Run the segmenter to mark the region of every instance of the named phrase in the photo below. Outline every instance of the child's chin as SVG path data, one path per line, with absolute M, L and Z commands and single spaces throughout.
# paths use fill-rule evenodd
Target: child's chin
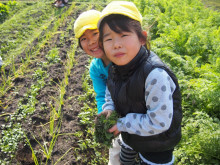
M 128 64 L 127 62 L 123 61 L 116 60 L 114 63 L 119 66 L 122 66 Z
M 101 53 L 94 54 L 94 57 L 98 58 L 102 58 L 104 55 L 104 53 L 103 52 L 99 52 Z

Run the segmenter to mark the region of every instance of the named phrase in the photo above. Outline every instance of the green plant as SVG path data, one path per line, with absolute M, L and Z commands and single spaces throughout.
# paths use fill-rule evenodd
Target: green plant
M 8 7 L 8 6 L 1 3 L 0 4 L 0 23 L 2 23 L 6 18 L 9 14 Z
M 31 149 L 32 153 L 32 157 L 34 161 L 35 165 L 39 165 L 38 160 L 35 153 L 29 140 L 25 134 L 27 144 L 28 144 Z
M 46 77 L 46 71 L 43 71 L 42 68 L 39 68 L 36 70 L 35 71 L 32 75 L 35 80 L 39 80 L 45 77 Z
M 6 93 L 8 89 L 11 89 L 9 88 L 13 85 L 12 80 L 9 76 L 8 78 L 7 76 L 4 69 L 3 68 L 1 73 L 3 74 L 0 75 L 1 77 L 2 83 L 1 81 L 0 88 L 0 96 L 2 96 Z
M 118 115 L 114 110 L 108 118 L 107 119 L 105 115 L 98 116 L 97 119 L 95 126 L 95 134 L 94 132 L 96 142 L 98 142 L 107 146 L 107 147 L 111 147 L 112 145 L 112 141 L 114 138 L 114 137 L 113 133 L 109 133 L 108 131 L 111 127 L 117 123 Z
M 82 151 L 87 155 L 88 153 L 90 156 L 90 160 L 85 160 L 84 159 L 85 163 L 94 164 L 107 164 L 108 160 L 108 147 L 106 147 L 95 141 L 94 131 L 95 127 L 95 125 L 94 121 L 97 111 L 96 105 L 95 102 L 95 96 L 91 80 L 89 76 L 88 67 L 84 74 L 82 78 L 83 79 L 83 83 L 82 85 L 85 92 L 85 93 L 78 98 L 79 101 L 83 103 L 83 105 L 81 109 L 81 113 L 78 115 L 80 119 L 80 124 L 87 129 L 84 129 L 83 133 L 80 132 L 75 134 L 75 136 L 79 136 L 81 137 L 79 142 L 80 142 L 79 148 L 75 148 L 75 151 L 77 159 L 82 159 L 81 155 L 79 154 L 81 150 Z M 91 148 L 93 152 L 89 152 Z
M 27 116 L 31 114 L 35 111 L 35 107 L 38 102 L 36 98 L 40 89 L 45 85 L 44 78 L 47 76 L 45 71 L 44 70 L 43 72 L 41 68 L 35 71 L 32 76 L 36 80 L 36 84 L 32 84 L 29 90 L 25 93 L 23 98 L 19 100 L 17 108 L 17 110 L 15 113 L 11 114 L 9 120 L 8 119 L 9 124 L 5 126 L 5 127 L 1 134 L 3 138 L 1 138 L 0 143 L 0 148 L 2 152 L 3 150 L 5 154 L 8 155 L 12 158 L 14 157 L 14 154 L 17 148 L 18 143 L 24 138 L 24 134 L 20 123 L 22 120 L 27 118 Z
M 59 116 L 56 111 L 54 107 L 51 105 L 52 111 L 51 109 L 50 116 L 50 131 L 49 132 L 51 136 L 54 134 L 54 127 L 55 121 Z
M 217 119 L 214 120 L 211 118 L 206 114 L 202 112 L 195 112 L 192 117 L 187 117 L 184 118 L 184 122 L 185 126 L 183 128 L 182 135 L 182 139 L 180 143 L 174 153 L 176 157 L 176 162 L 178 162 L 178 165 L 195 165 L 200 164 L 204 165 L 209 164 L 219 164 L 220 160 L 220 155 L 219 157 L 220 149 L 220 142 L 219 144 L 220 136 L 220 132 L 219 127 L 220 121 Z
M 47 164 L 51 157 L 53 150 L 54 147 L 56 143 L 57 139 L 58 138 L 61 126 L 61 120 L 60 120 L 53 132 L 51 141 L 49 142 L 48 142 L 43 139 L 43 144 L 42 144 L 36 139 L 34 135 L 32 135 L 36 141 L 40 146 L 41 148 L 40 150 L 46 158 L 46 164 Z M 32 155 L 33 153 L 35 151 L 32 151 Z
M 60 60 L 59 53 L 59 49 L 58 48 L 55 48 L 51 49 L 47 55 L 46 56 L 46 57 L 50 64 L 51 63 L 56 63 L 60 62 L 61 58 Z
M 6 154 L 10 154 L 11 152 L 11 157 L 15 156 L 12 153 L 16 151 L 18 144 L 19 141 L 24 137 L 24 133 L 22 129 L 20 124 L 18 123 L 16 124 L 14 124 L 12 128 L 11 125 L 4 126 L 6 127 L 5 130 L 2 131 L 2 137 L 0 139 L 0 146 L 1 152 L 5 153 Z
M 12 0 L 8 1 L 7 5 L 11 8 L 14 9 L 17 4 L 17 2 L 15 0 L 11 1 Z

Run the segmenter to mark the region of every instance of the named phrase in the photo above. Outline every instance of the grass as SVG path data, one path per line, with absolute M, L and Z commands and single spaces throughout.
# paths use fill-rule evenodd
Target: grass
M 46 3 L 40 0 L 37 4 L 29 6 L 23 10 L 19 11 L 18 13 L 14 14 L 14 16 L 7 20 L 2 24 L 0 25 L 0 29 L 1 49 L 0 54 L 4 60 L 5 64 L 9 64 L 12 59 L 14 58 L 24 50 L 26 50 L 26 47 L 30 45 L 30 43 L 32 43 L 34 39 L 38 37 L 41 33 L 51 22 L 51 21 L 55 19 L 54 14 L 54 9 Z
M 214 9 L 215 10 L 220 10 L 220 0 L 202 0 L 202 1 L 206 6 Z

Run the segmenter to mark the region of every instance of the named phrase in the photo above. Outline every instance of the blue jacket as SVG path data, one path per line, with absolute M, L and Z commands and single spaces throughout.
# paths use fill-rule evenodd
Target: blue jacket
M 97 104 L 98 114 L 102 112 L 102 106 L 105 102 L 105 96 L 106 84 L 108 75 L 108 71 L 110 64 L 109 65 L 105 67 L 104 64 L 100 58 L 94 58 L 91 63 L 90 66 L 89 72 L 93 83 L 93 87 L 96 94 L 96 100 Z

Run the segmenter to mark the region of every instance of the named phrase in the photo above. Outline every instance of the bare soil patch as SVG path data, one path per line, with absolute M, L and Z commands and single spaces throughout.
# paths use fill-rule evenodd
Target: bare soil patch
M 59 48 L 59 55 L 61 59 L 60 63 L 48 65 L 48 67 L 42 67 L 43 70 L 47 72 L 48 77 L 44 80 L 46 84 L 38 93 L 37 97 L 38 103 L 35 105 L 36 109 L 34 113 L 28 116 L 25 120 L 21 121 L 22 127 L 38 159 L 39 163 L 46 163 L 46 158 L 42 151 L 41 145 L 45 145 L 49 147 L 52 137 L 49 133 L 51 112 L 52 106 L 56 108 L 56 100 L 53 98 L 59 98 L 59 85 L 64 78 L 65 66 L 67 59 L 67 53 L 71 48 L 73 42 L 70 38 L 74 35 L 72 30 L 66 30 L 70 19 L 76 18 L 80 12 L 78 11 L 71 14 L 66 20 L 65 24 L 58 29 L 58 31 L 65 31 L 69 37 L 64 37 L 64 42 L 60 42 L 60 33 L 56 34 L 45 46 L 36 57 L 32 58 L 27 70 L 23 76 L 20 76 L 13 79 L 13 85 L 6 91 L 8 92 L 1 97 L 0 114 L 7 114 L 9 115 L 0 116 L 0 126 L 4 125 L 10 124 L 10 120 L 5 120 L 5 116 L 10 118 L 10 114 L 15 113 L 18 108 L 18 104 L 21 99 L 24 105 L 28 100 L 22 100 L 27 92 L 31 85 L 37 83 L 32 77 L 32 75 L 37 68 L 40 68 L 42 63 L 46 61 L 46 55 L 51 49 L 55 47 Z M 76 132 L 84 129 L 79 123 L 79 119 L 78 115 L 81 110 L 82 104 L 77 98 L 84 93 L 82 86 L 82 76 L 85 72 L 88 61 L 88 56 L 79 49 L 75 55 L 76 62 L 71 70 L 68 83 L 64 97 L 64 104 L 61 108 L 61 117 L 55 121 L 54 129 L 55 127 L 60 125 L 59 135 L 54 146 L 48 165 L 53 164 L 60 159 L 59 163 L 57 165 L 65 164 L 72 165 L 70 164 L 82 165 L 88 163 L 83 163 L 83 161 L 78 159 L 74 149 L 79 148 L 78 144 L 79 138 L 73 135 Z M 8 155 L 0 151 L 0 159 L 3 159 L 7 157 L 11 160 L 11 164 L 31 165 L 35 164 L 32 156 L 32 152 L 25 139 L 23 139 L 19 144 L 14 158 L 10 159 Z M 16 69 L 19 68 L 22 61 L 21 59 L 25 60 L 25 51 L 15 58 Z M 5 69 L 6 76 L 12 76 L 11 66 L 7 66 Z M 38 39 L 35 39 L 30 49 L 34 48 L 38 43 Z M 82 158 L 84 156 L 88 157 L 90 155 L 83 155 L 85 154 L 78 151 Z M 4 128 L 0 127 L 0 134 Z M 42 36 L 45 34 L 42 31 Z M 0 82 L 2 82 L 1 77 Z

